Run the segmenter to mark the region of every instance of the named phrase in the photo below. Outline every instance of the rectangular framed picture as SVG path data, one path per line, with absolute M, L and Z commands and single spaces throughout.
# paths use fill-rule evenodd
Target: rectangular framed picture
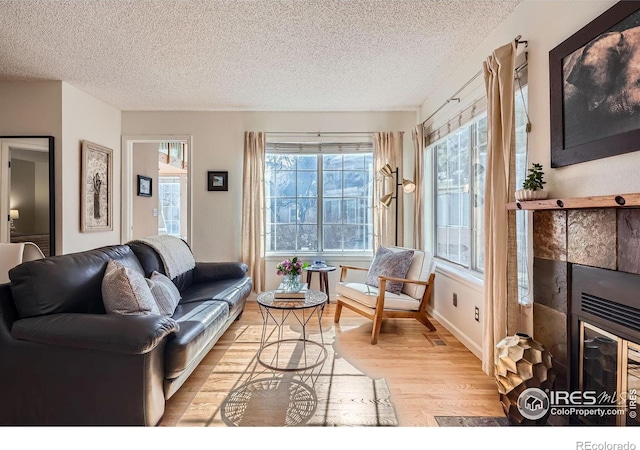
M 81 156 L 82 161 L 81 168 L 81 232 L 113 231 L 112 203 L 113 179 L 113 150 L 103 146 L 87 141 L 82 141 Z
M 640 1 L 620 1 L 549 52 L 550 88 L 551 167 L 560 167 L 640 150 L 640 48 Z
M 208 171 L 208 191 L 228 191 L 228 171 Z
M 137 196 L 150 197 L 152 196 L 152 178 L 147 176 L 137 175 Z

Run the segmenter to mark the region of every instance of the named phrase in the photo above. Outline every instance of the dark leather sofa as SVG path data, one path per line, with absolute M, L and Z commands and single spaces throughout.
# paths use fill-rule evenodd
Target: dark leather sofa
M 151 247 L 139 242 L 126 245 L 115 245 L 78 253 L 51 257 L 21 264 L 10 271 L 10 284 L 0 285 L 0 425 L 156 425 L 163 416 L 166 401 L 176 392 L 231 324 L 241 315 L 252 286 L 252 279 L 246 276 L 247 266 L 241 263 L 196 263 L 196 267 L 172 280 L 181 292 L 182 298 L 173 316 L 105 314 L 101 292 L 102 278 L 109 260 L 114 259 L 149 276 L 153 270 L 165 274 L 161 258 Z

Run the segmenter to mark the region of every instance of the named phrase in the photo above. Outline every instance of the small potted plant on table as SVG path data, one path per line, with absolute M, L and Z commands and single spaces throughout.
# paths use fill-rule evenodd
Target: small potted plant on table
M 516 191 L 515 194 L 516 201 L 541 200 L 547 199 L 549 193 L 543 189 L 546 183 L 543 179 L 544 174 L 542 165 L 537 163 L 532 163 L 532 167 L 528 169 L 529 173 L 523 182 L 522 189 Z

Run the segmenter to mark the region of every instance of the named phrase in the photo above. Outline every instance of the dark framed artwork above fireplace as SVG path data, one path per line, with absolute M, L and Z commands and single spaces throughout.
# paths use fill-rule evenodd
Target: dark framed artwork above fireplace
M 620 1 L 549 52 L 550 90 L 551 167 L 559 167 L 640 150 L 640 85 L 636 82 L 640 77 L 640 72 L 637 68 L 640 63 L 640 1 Z

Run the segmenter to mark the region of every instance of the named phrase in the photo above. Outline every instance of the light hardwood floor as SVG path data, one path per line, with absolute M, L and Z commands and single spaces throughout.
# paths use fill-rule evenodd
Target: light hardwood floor
M 399 426 L 437 426 L 435 416 L 503 416 L 495 381 L 481 370 L 481 362 L 452 335 L 434 319 L 436 331 L 431 332 L 415 319 L 385 319 L 377 346 L 370 345 L 372 321 L 344 309 L 339 325 L 333 322 L 335 302 L 325 307 L 322 323 L 323 331 L 336 353 L 352 366 L 372 379 L 385 378 Z M 257 303 L 249 299 L 243 317 L 231 326 L 178 392 L 167 403 L 161 426 L 225 426 L 224 422 L 216 418 L 215 411 L 234 388 L 238 386 L 240 378 L 254 362 L 259 343 L 262 320 Z M 350 402 L 346 402 L 337 406 L 349 415 Z

